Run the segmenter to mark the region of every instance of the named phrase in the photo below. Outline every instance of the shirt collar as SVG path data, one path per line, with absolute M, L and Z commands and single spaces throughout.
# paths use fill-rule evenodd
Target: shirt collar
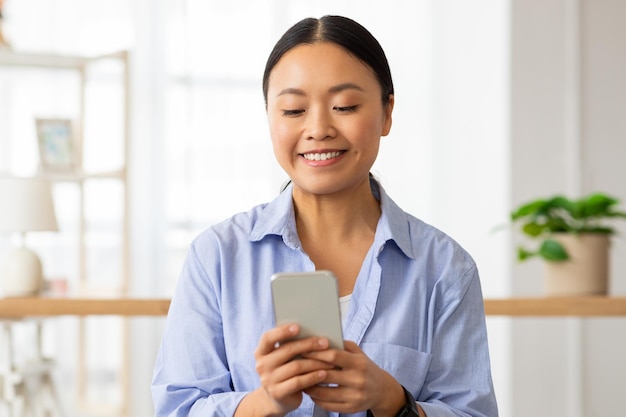
M 292 198 L 292 191 L 293 185 L 291 184 L 282 189 L 279 195 L 271 202 L 264 206 L 250 233 L 250 241 L 261 241 L 265 236 L 272 235 L 281 236 L 287 246 L 294 249 L 300 249 L 301 246 L 296 227 L 294 209 Z
M 250 241 L 261 241 L 265 236 L 272 235 L 281 236 L 285 244 L 294 249 L 301 249 L 301 244 L 297 233 L 292 196 L 293 185 L 289 184 L 273 201 L 265 205 L 251 231 L 250 236 Z M 409 258 L 416 258 L 417 254 L 410 235 L 409 220 L 409 215 L 402 210 L 387 194 L 383 188 L 373 177 L 370 182 L 373 194 L 380 201 L 382 214 L 377 226 L 375 242 L 382 247 L 386 242 L 391 241 Z
M 394 242 L 397 247 L 408 257 L 414 259 L 417 257 L 417 252 L 411 239 L 409 215 L 400 208 L 388 195 L 382 186 L 375 180 L 375 179 L 371 179 L 371 185 L 373 194 L 381 202 L 381 217 L 377 226 L 375 241 L 382 245 L 389 241 Z

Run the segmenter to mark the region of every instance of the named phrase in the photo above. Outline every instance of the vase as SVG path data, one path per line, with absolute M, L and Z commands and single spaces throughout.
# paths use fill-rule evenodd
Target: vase
M 558 233 L 552 237 L 562 244 L 569 256 L 568 260 L 555 262 L 549 261 L 545 263 L 545 274 L 544 281 L 546 296 L 569 296 L 606 295 L 608 291 L 609 257 L 609 235 L 597 233 L 586 233 L 578 234 Z

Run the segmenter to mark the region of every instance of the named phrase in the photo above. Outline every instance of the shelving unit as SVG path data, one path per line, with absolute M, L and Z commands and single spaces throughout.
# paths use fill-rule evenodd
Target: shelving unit
M 75 169 L 63 172 L 39 170 L 36 175 L 51 181 L 55 187 L 64 184 L 74 190 L 77 196 L 76 209 L 76 230 L 76 252 L 65 254 L 76 268 L 76 278 L 72 285 L 72 292 L 92 292 L 104 291 L 123 297 L 127 294 L 129 285 L 129 227 L 128 223 L 129 197 L 127 182 L 127 162 L 130 128 L 129 122 L 130 84 L 128 61 L 128 53 L 124 51 L 96 56 L 84 56 L 21 52 L 0 48 L 0 69 L 17 69 L 49 75 L 69 72 L 77 77 L 78 98 L 76 107 L 71 115 L 76 163 Z M 99 117 L 112 117 L 121 124 L 121 132 L 110 140 L 121 148 L 121 156 L 117 157 L 113 168 L 103 170 L 86 166 L 84 156 L 86 141 L 85 135 L 90 108 L 88 94 L 90 89 L 95 83 L 92 78 L 96 75 L 102 78 L 105 73 L 121 90 L 120 105 L 106 109 L 106 114 Z M 94 286 L 95 280 L 90 280 L 95 268 L 89 264 L 91 252 L 95 238 L 86 215 L 86 207 L 90 202 L 86 190 L 90 187 L 97 187 L 109 182 L 121 193 L 120 217 L 116 221 L 114 242 L 111 247 L 104 246 L 105 250 L 113 251 L 108 256 L 115 256 L 116 273 L 111 287 Z M 89 384 L 88 344 L 89 323 L 85 317 L 79 317 L 78 329 L 77 387 L 78 403 L 85 409 L 94 408 L 87 399 L 87 388 Z M 119 347 L 122 356 L 117 378 L 119 382 L 119 406 L 109 412 L 119 415 L 126 415 L 128 402 L 127 394 L 129 353 L 127 344 L 128 336 L 128 324 L 125 318 L 115 318 L 119 323 L 120 334 Z M 92 70 L 112 62 L 116 70 Z M 2 172 L 1 175 L 12 175 L 12 172 Z M 7 105 L 7 101 L 3 99 L 1 105 Z M 96 408 L 105 408 L 96 404 Z
M 127 291 L 129 275 L 128 256 L 129 251 L 128 236 L 128 194 L 126 166 L 126 161 L 129 149 L 129 86 L 128 55 L 126 51 L 90 57 L 66 55 L 42 54 L 16 52 L 9 49 L 0 49 L 0 66 L 5 67 L 38 68 L 45 71 L 56 70 L 74 71 L 79 75 L 81 91 L 78 118 L 74 126 L 75 142 L 78 160 L 78 168 L 71 172 L 62 172 L 40 173 L 39 175 L 54 182 L 74 182 L 79 185 L 81 200 L 80 212 L 79 247 L 81 252 L 79 258 L 79 274 L 82 290 L 87 277 L 85 249 L 85 234 L 83 188 L 84 182 L 95 179 L 112 179 L 120 182 L 124 188 L 124 216 L 122 248 L 122 272 L 121 285 L 118 291 L 123 296 Z M 89 66 L 103 60 L 115 60 L 121 62 L 123 66 L 123 90 L 125 94 L 122 106 L 119 110 L 124 124 L 122 141 L 123 145 L 123 163 L 118 170 L 103 172 L 84 172 L 82 161 L 82 152 L 84 143 L 85 107 L 86 86 L 88 81 L 86 72 Z

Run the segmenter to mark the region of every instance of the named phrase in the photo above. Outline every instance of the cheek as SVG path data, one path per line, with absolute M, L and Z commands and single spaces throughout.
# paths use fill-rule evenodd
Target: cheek
M 271 137 L 273 142 L 277 142 L 282 143 L 287 142 L 291 140 L 296 137 L 295 130 L 291 125 L 281 118 L 275 117 L 269 117 L 269 128 Z
M 295 143 L 292 139 L 293 134 L 287 125 L 283 123 L 270 120 L 269 129 L 274 153 L 278 160 L 285 155 L 291 154 L 293 147 Z
M 360 123 L 350 126 L 346 127 L 351 130 L 351 136 L 356 138 L 360 138 L 359 141 L 363 143 L 378 142 L 380 138 L 382 130 L 382 124 L 372 117 L 364 120 Z

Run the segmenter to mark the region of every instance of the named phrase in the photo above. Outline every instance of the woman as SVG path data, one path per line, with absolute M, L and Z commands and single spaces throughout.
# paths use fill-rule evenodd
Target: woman
M 171 305 L 154 376 L 153 391 L 157 416 L 308 416 L 345 415 L 385 417 L 406 416 L 497 416 L 491 377 L 482 296 L 476 265 L 468 254 L 448 236 L 402 211 L 370 174 L 382 137 L 390 132 L 394 102 L 393 82 L 385 55 L 375 38 L 359 24 L 341 16 L 326 16 L 320 19 L 304 19 L 289 29 L 277 43 L 268 60 L 262 83 L 275 158 L 290 178 L 290 183 L 274 201 L 237 215 L 199 235 L 192 244 Z M 309 271 L 330 270 L 337 275 L 342 306 L 345 350 L 329 349 L 327 339 L 316 337 L 292 340 L 299 330 L 297 325 L 274 326 L 269 278 L 276 272 Z

